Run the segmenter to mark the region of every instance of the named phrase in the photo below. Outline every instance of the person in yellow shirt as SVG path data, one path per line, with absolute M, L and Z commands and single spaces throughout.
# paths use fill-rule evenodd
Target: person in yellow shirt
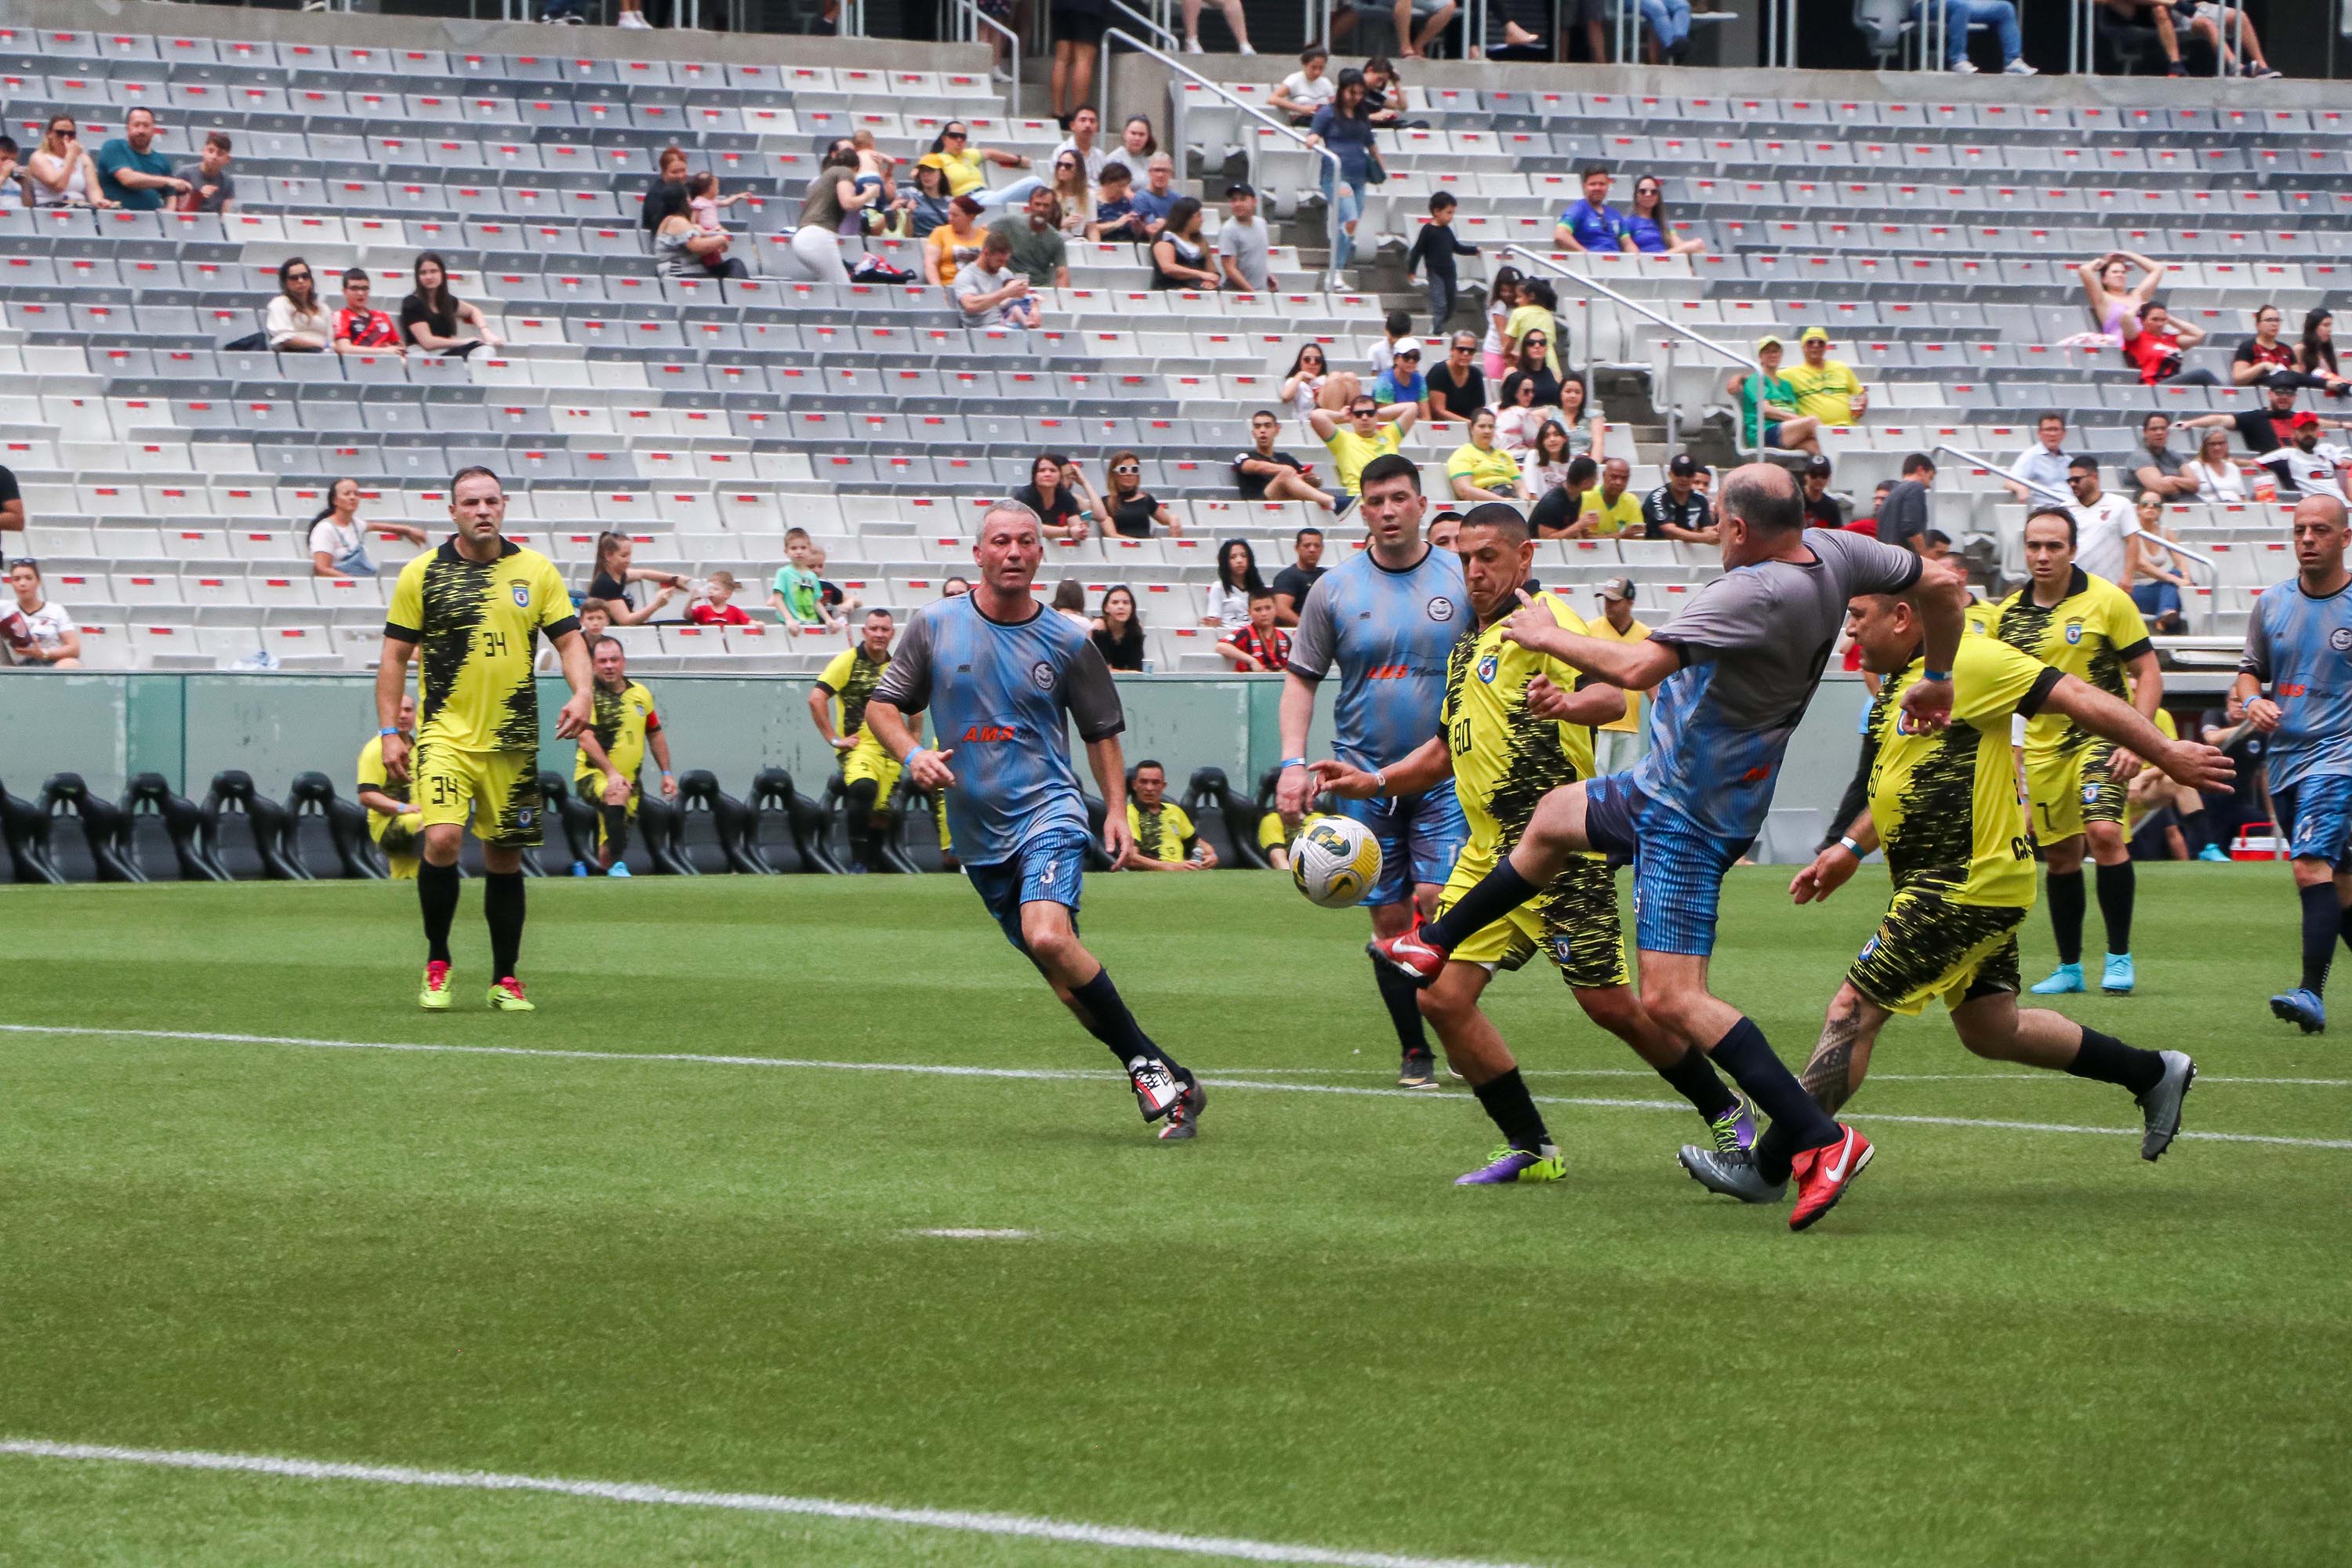
M 1610 458 L 1602 466 L 1601 486 L 1584 496 L 1581 511 L 1570 537 L 1643 537 L 1646 527 L 1640 500 L 1630 493 L 1630 463 L 1622 458 Z
M 1348 408 L 1345 427 L 1331 412 L 1318 407 L 1309 416 L 1309 425 L 1332 455 L 1339 487 L 1349 496 L 1360 496 L 1362 468 L 1375 458 L 1399 451 L 1406 434 L 1418 418 L 1417 409 L 1407 406 L 1391 422 L 1380 419 L 1380 407 L 1368 394 L 1360 394 Z
M 1646 692 L 1626 691 L 1624 715 L 1594 728 L 1595 775 L 1628 772 L 1639 763 L 1644 752 L 1640 718 Z M 1600 620 L 1587 622 L 1587 634 L 1606 640 L 1633 644 L 1648 639 L 1652 629 L 1632 613 L 1637 587 L 1629 577 L 1605 579 L 1595 591 L 1604 611 Z
M 879 870 L 880 836 L 888 824 L 887 800 L 903 770 L 865 722 L 866 708 L 889 666 L 896 622 L 889 611 L 878 608 L 866 613 L 858 643 L 835 656 L 820 674 L 808 698 L 812 719 L 820 735 L 841 755 L 845 824 L 852 852 L 852 872 Z M 941 849 L 949 847 L 942 826 Z M 919 739 L 920 720 L 914 730 Z
M 1847 426 L 1860 423 L 1867 411 L 1868 395 L 1848 363 L 1828 357 L 1829 335 L 1824 328 L 1815 326 L 1805 329 L 1801 337 L 1801 363 L 1782 370 L 1780 375 L 1796 397 L 1796 412 L 1827 426 Z
M 1166 775 L 1161 763 L 1145 759 L 1135 765 L 1126 813 L 1131 843 L 1120 866 L 1129 870 L 1178 871 L 1213 868 L 1219 863 L 1213 847 L 1198 835 L 1195 826 L 1181 806 L 1165 799 Z
M 1480 408 L 1473 416 L 1468 428 L 1468 439 L 1449 457 L 1446 470 L 1454 500 L 1465 501 L 1517 501 L 1524 505 L 1532 500 L 1517 459 L 1495 447 L 1496 416 L 1492 410 Z
M 364 746 L 358 758 L 356 799 L 369 812 L 369 835 L 385 855 L 391 879 L 413 880 L 417 878 L 419 809 L 411 800 L 411 787 L 406 780 L 394 781 L 383 763 L 384 737 L 376 736 Z M 394 726 L 404 740 L 413 745 L 415 710 L 415 698 L 404 692 Z
M 666 735 L 650 691 L 627 678 L 625 648 L 615 637 L 604 637 L 591 649 L 594 680 L 592 725 L 580 735 L 573 780 L 580 797 L 597 805 L 599 865 L 609 876 L 629 877 L 625 858 L 629 822 L 637 813 L 640 795 L 638 774 L 649 750 L 660 770 L 660 785 L 666 799 L 675 799 L 677 791 Z M 574 865 L 574 875 L 587 875 L 585 866 Z

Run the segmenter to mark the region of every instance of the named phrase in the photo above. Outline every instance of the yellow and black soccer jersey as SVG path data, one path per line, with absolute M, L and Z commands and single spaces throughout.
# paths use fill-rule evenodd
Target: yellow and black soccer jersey
M 1591 728 L 1533 718 L 1527 710 L 1526 690 L 1536 676 L 1544 674 L 1562 691 L 1572 691 L 1581 677 L 1558 659 L 1504 640 L 1500 620 L 1475 635 L 1457 639 L 1451 652 L 1440 727 L 1451 756 L 1459 803 L 1476 846 L 1507 850 L 1517 842 L 1541 797 L 1553 787 L 1591 776 L 1594 767 Z M 1588 625 L 1561 599 L 1548 591 L 1536 596 L 1562 627 L 1589 636 Z
M 2128 595 L 2112 583 L 2075 568 L 2063 598 L 2053 607 L 2033 602 L 2031 584 L 2002 601 L 1991 635 L 2001 642 L 2056 669 L 2078 677 L 2121 700 L 2130 700 L 2124 668 L 2151 647 L 2142 616 Z M 2090 744 L 2095 738 L 2059 712 L 2042 714 L 2028 725 L 2026 746 L 2030 752 L 2071 752 Z
M 862 730 L 865 709 L 891 662 L 887 655 L 874 660 L 861 643 L 833 657 L 817 679 L 818 688 L 832 695 L 835 732 L 847 739 Z
M 1964 611 L 1965 635 L 1990 635 L 2000 614 L 2000 605 L 1972 595 Z
M 661 726 L 652 695 L 646 688 L 632 680 L 616 692 L 598 682 L 592 689 L 593 710 L 591 728 L 617 776 L 635 782 L 642 765 L 649 735 L 660 732 Z M 577 752 L 574 778 L 584 778 L 598 772 L 583 746 Z
M 2012 713 L 2035 716 L 2063 673 L 1991 637 L 1964 637 L 1955 660 L 1953 722 L 1938 731 L 1906 732 L 1900 705 L 1902 693 L 1924 675 L 1924 659 L 1916 659 L 1901 676 L 1888 682 L 1873 707 L 1869 808 L 1896 889 L 1933 892 L 1959 904 L 2020 908 L 2031 906 L 2035 893 L 2035 873 L 2009 742 Z
M 421 667 L 418 741 L 421 747 L 437 743 L 462 751 L 536 751 L 539 743 L 539 709 L 532 670 L 537 633 L 554 638 L 578 627 L 572 602 L 551 561 L 506 540 L 499 559 L 483 564 L 460 556 L 453 540 L 408 562 L 398 575 L 387 610 L 386 637 L 417 645 Z
M 1196 837 L 1196 828 L 1187 814 L 1172 801 L 1164 801 L 1157 811 L 1146 812 L 1130 799 L 1126 807 L 1129 829 L 1138 851 L 1147 858 L 1171 864 L 1182 862 L 1187 858 L 1186 844 Z
M 369 741 L 359 754 L 356 781 L 360 788 L 376 791 L 404 804 L 411 800 L 411 784 L 406 781 L 394 781 L 390 778 L 383 758 L 383 738 L 379 736 Z M 372 810 L 369 815 L 370 836 L 380 843 L 386 830 L 395 818 Z

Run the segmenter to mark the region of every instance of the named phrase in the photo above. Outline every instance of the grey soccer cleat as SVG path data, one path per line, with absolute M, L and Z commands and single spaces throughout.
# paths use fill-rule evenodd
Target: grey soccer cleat
M 2156 1086 L 2136 1098 L 2144 1113 L 2143 1160 L 2152 1162 L 2158 1160 L 2179 1131 L 2183 1101 L 2198 1073 L 2193 1059 L 2176 1049 L 2159 1052 L 2165 1072 Z
M 1182 1092 L 1175 1107 L 1170 1110 L 1162 1121 L 1157 1135 L 1160 1141 L 1181 1141 L 1192 1139 L 1198 1135 L 1200 1117 L 1206 1105 L 1206 1090 L 1188 1072 L 1182 1079 Z
M 1727 1152 L 1709 1147 L 1685 1145 L 1680 1150 L 1679 1161 L 1687 1173 L 1709 1191 L 1755 1205 L 1779 1203 L 1785 1197 L 1787 1183 L 1769 1184 L 1758 1173 L 1751 1152 L 1742 1150 Z

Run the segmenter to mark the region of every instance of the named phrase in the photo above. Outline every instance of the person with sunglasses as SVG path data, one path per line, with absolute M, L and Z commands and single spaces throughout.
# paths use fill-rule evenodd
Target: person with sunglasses
M 331 320 L 317 297 L 313 271 L 304 258 L 292 257 L 279 268 L 280 292 L 271 300 L 265 313 L 265 331 L 269 348 L 280 352 L 325 352 L 331 343 Z
M 971 195 L 986 208 L 1024 199 L 1029 191 L 1044 184 L 1033 175 L 992 192 L 986 186 L 985 167 L 992 164 L 1006 168 L 1028 169 L 1032 166 L 1029 158 L 998 149 L 971 145 L 969 129 L 960 121 L 949 121 L 937 135 L 927 155 L 938 157 L 947 179 L 950 196 Z
M 1093 221 L 1095 203 L 1093 192 L 1077 154 L 1064 151 L 1055 155 L 1049 186 L 1056 201 L 1060 214 L 1058 226 L 1068 238 L 1085 238 Z
M 1475 332 L 1465 331 L 1453 334 L 1445 360 L 1425 374 L 1427 416 L 1433 423 L 1469 422 L 1486 406 L 1487 384 L 1476 362 L 1480 340 Z
M 1359 395 L 1347 408 L 1345 425 L 1329 411 L 1318 407 L 1309 414 L 1309 426 L 1332 456 L 1335 473 L 1343 492 L 1351 497 L 1361 496 L 1361 476 L 1366 465 L 1377 458 L 1398 453 L 1407 434 L 1419 416 L 1417 406 L 1405 405 L 1392 420 L 1381 419 L 1381 406 L 1368 395 Z
M 59 114 L 51 119 L 42 141 L 26 161 L 27 190 L 33 207 L 84 205 L 111 208 L 118 205 L 103 196 L 100 174 L 89 154 L 78 139 L 79 126 L 72 115 Z
M 1140 460 L 1137 452 L 1123 450 L 1113 454 L 1107 467 L 1108 484 L 1103 499 L 1108 531 L 1128 538 L 1150 538 L 1156 528 L 1170 537 L 1182 538 L 1183 527 L 1168 508 L 1142 487 Z
M 1674 236 L 1671 229 L 1671 220 L 1664 205 L 1662 182 L 1656 175 L 1642 176 L 1635 184 L 1631 209 L 1624 218 L 1626 234 L 1636 250 L 1645 253 L 1675 255 L 1705 253 L 1706 242 L 1696 237 Z

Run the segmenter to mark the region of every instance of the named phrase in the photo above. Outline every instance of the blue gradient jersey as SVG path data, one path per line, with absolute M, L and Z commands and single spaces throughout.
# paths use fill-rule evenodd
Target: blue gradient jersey
M 1350 764 L 1370 771 L 1401 760 L 1439 733 L 1450 653 L 1471 619 L 1458 555 L 1430 548 L 1417 564 L 1402 572 L 1383 568 L 1367 548 L 1318 579 L 1302 607 L 1286 668 L 1306 680 L 1320 682 L 1336 662 L 1342 679 L 1336 709 L 1335 752 Z
M 2241 669 L 2255 676 L 2283 711 L 2279 728 L 2267 739 L 2267 774 L 2273 792 L 2292 789 L 2309 776 L 2352 774 L 2352 585 L 2325 598 L 2308 595 L 2293 578 L 2261 594 L 2251 615 Z
M 1752 839 L 1763 825 L 1785 749 L 1814 691 L 1837 640 L 1849 598 L 1857 594 L 1906 592 L 1920 577 L 1921 561 L 1909 552 L 1853 533 L 1807 529 L 1802 535 L 1811 562 L 1767 561 L 1735 569 L 1702 587 L 1674 620 L 1651 634 L 1675 650 L 1684 667 L 1659 685 L 1654 710 L 1654 748 L 1633 775 L 1635 786 L 1644 796 L 1727 843 Z
M 958 781 L 947 794 L 950 831 L 959 857 L 982 867 L 1011 860 L 1037 840 L 1058 830 L 1087 837 L 1089 825 L 1067 738 L 1071 723 L 1088 743 L 1116 735 L 1124 729 L 1123 713 L 1108 669 L 1085 631 L 1040 604 L 1032 618 L 1018 624 L 995 623 L 980 613 L 974 595 L 937 601 L 915 612 L 873 697 L 911 713 L 929 709 L 938 740 Z

